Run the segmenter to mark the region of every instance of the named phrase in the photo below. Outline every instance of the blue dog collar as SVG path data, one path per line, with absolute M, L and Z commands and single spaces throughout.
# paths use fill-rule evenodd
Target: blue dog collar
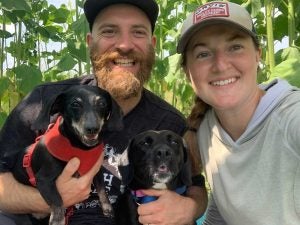
M 150 196 L 146 195 L 140 190 L 132 190 L 131 193 L 133 197 L 137 204 L 142 204 L 150 202 L 157 200 L 157 197 L 155 196 Z M 181 195 L 183 195 L 186 191 L 186 186 L 182 186 L 182 187 L 177 188 L 176 187 L 175 192 Z

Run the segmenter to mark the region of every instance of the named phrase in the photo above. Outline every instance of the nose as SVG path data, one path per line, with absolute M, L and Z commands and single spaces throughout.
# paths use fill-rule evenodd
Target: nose
M 86 129 L 86 133 L 89 134 L 97 134 L 99 131 L 99 127 L 95 126 L 89 126 L 84 129 Z
M 129 34 L 131 33 L 121 33 L 116 42 L 116 48 L 121 52 L 122 52 L 126 53 L 131 51 L 134 47 L 133 39 L 131 35 Z
M 102 125 L 101 120 L 97 117 L 96 113 L 88 113 L 84 119 L 84 129 L 87 134 L 97 134 L 100 130 Z
M 156 157 L 160 159 L 166 159 L 171 157 L 171 151 L 167 148 L 159 148 L 156 153 Z
M 218 51 L 216 53 L 215 51 L 213 65 L 213 70 L 214 72 L 218 72 L 226 70 L 229 66 L 229 56 L 227 56 L 224 52 Z

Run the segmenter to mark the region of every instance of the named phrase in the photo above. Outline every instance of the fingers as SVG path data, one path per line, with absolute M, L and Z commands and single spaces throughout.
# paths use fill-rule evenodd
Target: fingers
M 167 190 L 161 190 L 149 189 L 145 190 L 147 189 L 143 190 L 142 189 L 143 194 L 147 195 L 148 196 L 154 196 L 159 197 L 166 193 Z
M 62 197 L 65 207 L 73 205 L 86 199 L 89 197 L 91 190 L 91 185 L 94 177 L 98 172 L 103 161 L 104 154 L 103 152 L 95 164 L 87 173 L 80 177 L 74 177 L 73 175 L 79 168 L 80 164 L 80 160 L 77 158 L 73 158 L 68 162 L 63 171 L 56 181 L 56 185 L 59 192 Z
M 63 180 L 67 180 L 71 179 L 74 174 L 78 169 L 80 165 L 80 160 L 77 158 L 72 158 L 67 164 L 59 177 L 59 180 L 60 178 L 63 182 Z

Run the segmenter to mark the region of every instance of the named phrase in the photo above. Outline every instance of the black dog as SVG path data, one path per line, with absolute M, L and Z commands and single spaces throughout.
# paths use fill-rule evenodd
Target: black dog
M 81 159 L 80 167 L 78 171 L 79 175 L 88 171 L 95 163 L 103 150 L 103 146 L 100 133 L 104 127 L 109 130 L 122 129 L 121 110 L 107 92 L 95 86 L 78 85 L 73 86 L 52 99 L 45 104 L 33 127 L 37 130 L 43 130 L 49 122 L 50 115 L 56 114 L 60 115 L 53 126 L 49 128 L 44 135 L 40 137 L 38 141 L 21 153 L 19 157 L 19 161 L 15 167 L 13 173 L 17 180 L 25 184 L 31 184 L 37 187 L 42 196 L 49 205 L 51 209 L 51 214 L 49 224 L 54 225 L 61 225 L 65 224 L 63 203 L 56 187 L 55 181 L 62 171 L 68 160 L 75 156 Z M 99 196 L 100 202 L 104 204 L 103 208 L 107 208 L 109 204 L 106 196 Z M 96 183 L 98 193 L 105 193 L 100 191 L 104 187 L 98 187 L 99 184 L 103 184 L 102 180 Z
M 191 185 L 191 168 L 186 145 L 182 137 L 173 132 L 168 130 L 158 131 L 149 130 L 139 134 L 131 140 L 127 149 L 124 154 L 128 154 L 128 160 L 126 163 L 126 155 L 124 155 L 123 165 L 129 165 L 129 174 L 123 173 L 123 177 L 128 183 L 128 189 L 124 194 L 120 196 L 116 205 L 115 214 L 116 224 L 121 225 L 136 225 L 141 224 L 138 222 L 137 205 L 140 203 L 151 201 L 154 197 L 148 196 L 141 196 L 139 190 L 152 188 L 157 189 L 168 189 L 176 191 L 177 193 L 184 194 L 187 186 Z

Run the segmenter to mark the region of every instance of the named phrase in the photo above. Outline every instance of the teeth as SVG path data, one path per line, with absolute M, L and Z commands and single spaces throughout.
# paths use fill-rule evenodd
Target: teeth
M 216 86 L 220 86 L 227 85 L 236 81 L 238 79 L 236 78 L 230 78 L 230 79 L 218 81 L 212 82 L 212 85 Z
M 115 61 L 116 66 L 117 65 L 126 67 L 131 66 L 134 64 L 134 60 L 128 59 L 118 59 L 116 60 Z

